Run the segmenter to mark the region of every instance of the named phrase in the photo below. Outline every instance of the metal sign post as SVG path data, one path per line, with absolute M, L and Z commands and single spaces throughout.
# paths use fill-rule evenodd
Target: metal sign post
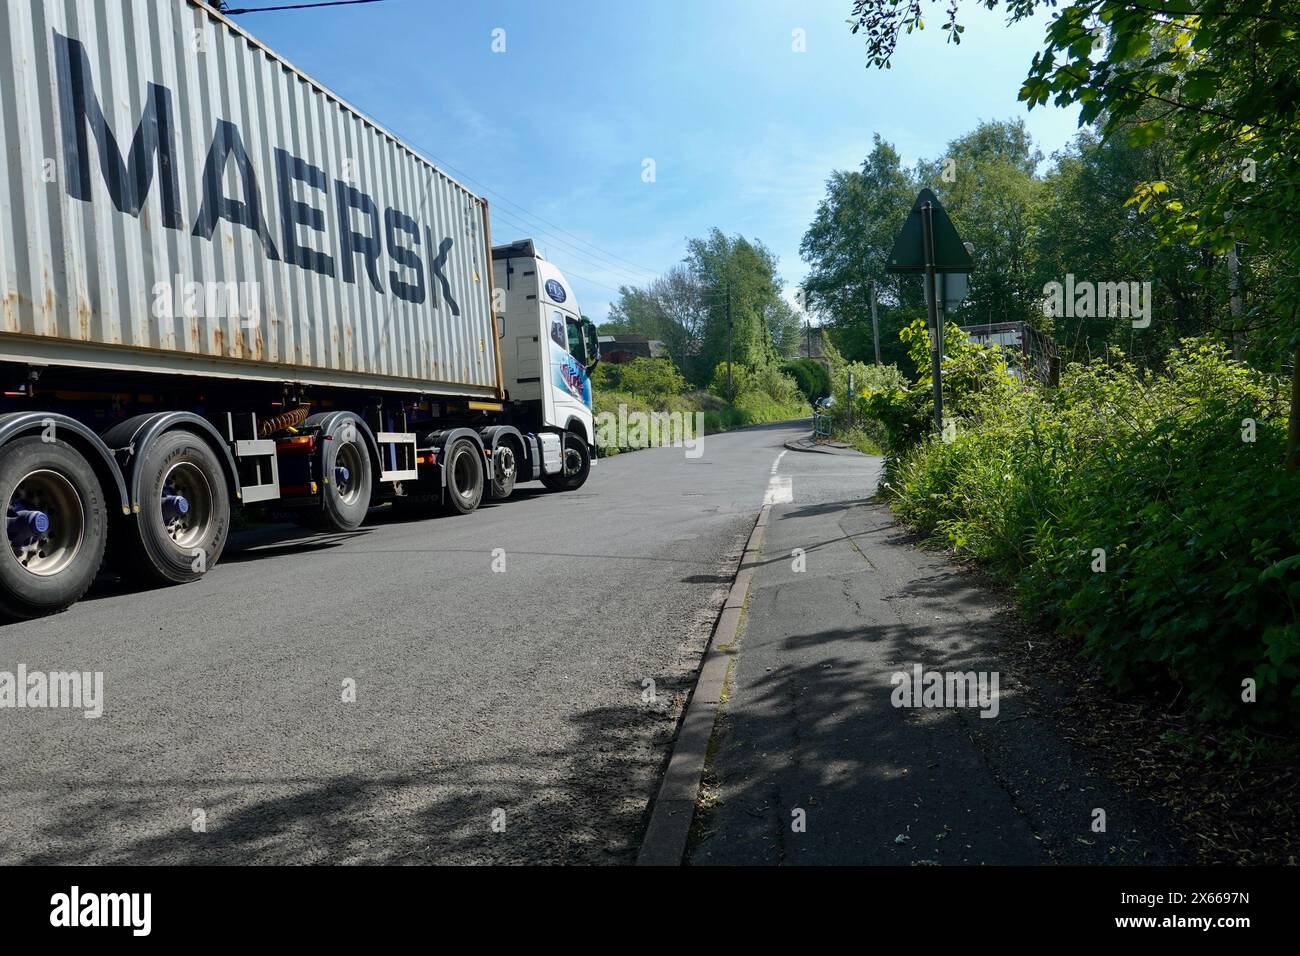
M 942 331 L 939 325 L 933 235 L 933 204 L 927 200 L 922 206 L 923 245 L 925 260 L 925 276 L 930 337 L 932 384 L 934 399 L 934 415 L 936 432 L 942 433 L 943 425 L 942 393 L 941 384 L 941 355 L 940 346 Z
M 940 323 L 936 275 L 952 273 L 961 274 L 969 273 L 973 267 L 970 249 L 963 243 L 942 206 L 931 190 L 922 188 L 896 239 L 886 270 L 890 272 L 923 272 L 926 297 L 930 340 L 932 384 L 934 395 L 934 416 L 936 432 L 941 434 L 943 429 L 941 366 L 943 329 Z

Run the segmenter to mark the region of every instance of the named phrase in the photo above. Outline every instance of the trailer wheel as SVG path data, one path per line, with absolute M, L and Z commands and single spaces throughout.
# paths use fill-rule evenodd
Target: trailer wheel
M 497 447 L 493 454 L 493 464 L 492 497 L 499 500 L 508 498 L 512 493 L 517 479 L 518 459 L 513 442 L 508 440 L 503 440 Z
M 211 447 L 200 437 L 185 429 L 165 432 L 145 448 L 140 465 L 139 511 L 114 537 L 112 561 L 124 577 L 156 583 L 184 583 L 198 579 L 219 561 L 230 529 L 231 505 L 223 470 Z
M 590 473 L 591 462 L 588 447 L 582 436 L 572 431 L 565 431 L 563 438 L 563 443 L 561 456 L 562 470 L 556 474 L 542 476 L 541 480 L 546 487 L 553 491 L 569 491 L 576 490 L 584 484 Z
M 329 479 L 322 497 L 323 508 L 317 523 L 328 530 L 353 531 L 362 524 L 370 508 L 372 485 L 371 460 L 364 440 L 354 427 L 351 433 L 325 443 L 322 465 L 324 473 Z
M 83 596 L 92 584 L 102 562 L 107 536 L 107 513 L 100 484 L 91 466 L 79 452 L 63 441 L 32 437 L 18 439 L 0 448 L 0 495 L 6 504 L 7 554 L 0 557 L 0 611 L 12 619 L 28 619 L 64 610 Z
M 458 439 L 452 446 L 445 458 L 443 467 L 446 475 L 446 487 L 444 497 L 444 509 L 453 514 L 469 514 L 477 508 L 482 499 L 484 488 L 484 470 L 480 451 L 474 443 L 467 439 Z

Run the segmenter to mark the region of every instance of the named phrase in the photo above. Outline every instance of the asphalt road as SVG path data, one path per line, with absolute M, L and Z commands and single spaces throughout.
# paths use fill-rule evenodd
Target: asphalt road
M 403 521 L 379 512 L 358 533 L 261 542 L 227 557 L 201 581 L 184 587 L 131 592 L 107 583 L 70 610 L 53 618 L 0 627 L 0 669 L 103 671 L 105 706 L 99 720 L 66 710 L 0 710 L 0 863 L 631 862 L 684 694 L 785 441 L 807 432 L 803 425 L 767 427 L 707 438 L 697 460 L 678 449 L 654 449 L 601 461 L 582 491 L 556 495 L 526 484 L 513 499 L 462 518 Z M 494 549 L 504 549 L 505 572 L 492 571 Z M 347 681 L 355 681 L 355 702 L 343 702 Z

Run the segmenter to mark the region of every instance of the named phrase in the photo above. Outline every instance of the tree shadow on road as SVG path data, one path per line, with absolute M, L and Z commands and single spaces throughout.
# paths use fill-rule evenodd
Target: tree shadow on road
M 642 687 L 628 686 L 629 706 L 592 708 L 573 713 L 563 730 L 565 745 L 548 750 L 504 748 L 494 757 L 444 763 L 434 752 L 420 773 L 377 775 L 367 770 L 330 774 L 251 776 L 238 772 L 188 779 L 184 777 L 105 780 L 52 776 L 11 782 L 6 789 L 10 810 L 40 806 L 41 825 L 21 840 L 12 829 L 0 847 L 0 861 L 9 864 L 397 864 L 536 863 L 626 864 L 633 862 L 676 721 L 670 702 L 685 697 L 686 682 L 659 685 L 660 706 L 640 704 Z M 194 810 L 205 813 L 206 833 L 193 830 Z M 300 762 L 286 755 L 286 767 Z

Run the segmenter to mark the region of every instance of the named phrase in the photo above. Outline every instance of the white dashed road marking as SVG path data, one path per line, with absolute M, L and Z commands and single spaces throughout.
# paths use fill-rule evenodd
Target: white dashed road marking
M 792 479 L 790 477 L 774 475 L 770 479 L 763 503 L 769 505 L 792 503 L 793 499 Z
M 777 475 L 777 471 L 782 459 L 789 449 L 787 449 L 778 454 L 771 467 L 771 477 L 765 493 L 764 504 L 769 505 L 789 503 L 793 501 L 792 479 L 790 477 Z

